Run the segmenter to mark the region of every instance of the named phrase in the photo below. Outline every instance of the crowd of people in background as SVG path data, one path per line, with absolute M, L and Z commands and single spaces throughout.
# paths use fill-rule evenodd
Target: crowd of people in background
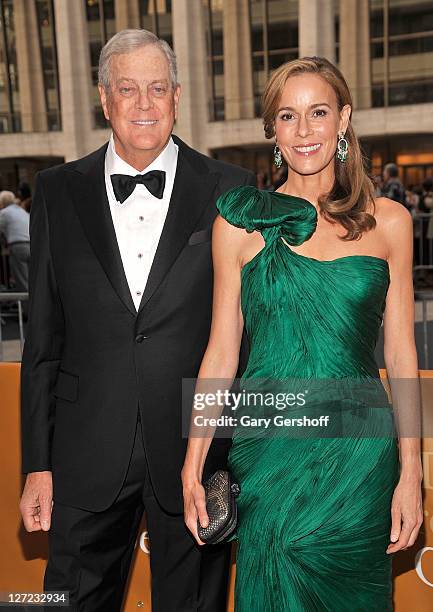
M 429 177 L 424 180 L 422 184 L 416 185 L 410 184 L 405 187 L 399 178 L 398 168 L 396 164 L 390 163 L 385 166 L 383 175 L 379 175 L 374 178 L 377 196 L 384 196 L 399 202 L 405 206 L 414 216 L 420 213 L 429 213 L 433 212 L 433 177 Z M 430 234 L 429 238 L 433 238 L 433 224 L 431 224 L 429 235 Z

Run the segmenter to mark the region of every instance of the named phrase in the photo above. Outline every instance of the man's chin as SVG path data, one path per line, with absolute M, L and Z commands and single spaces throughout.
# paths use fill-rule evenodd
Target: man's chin
M 128 133 L 119 138 L 119 135 L 115 136 L 115 148 L 117 153 L 122 157 L 132 155 L 147 154 L 154 158 L 164 147 L 169 136 L 170 135 L 162 137 L 161 133 L 155 134 L 146 134 L 138 135 L 135 133 Z
M 159 149 L 162 145 L 162 139 L 158 137 L 148 138 L 132 138 L 127 142 L 128 146 L 134 149 L 145 151 L 150 151 Z

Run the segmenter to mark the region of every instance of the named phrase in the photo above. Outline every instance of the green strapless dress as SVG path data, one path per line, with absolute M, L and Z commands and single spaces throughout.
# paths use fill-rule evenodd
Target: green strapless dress
M 391 558 L 385 552 L 389 543 L 391 498 L 400 472 L 396 438 L 388 435 L 321 437 L 316 436 L 246 435 L 235 429 L 228 465 L 242 490 L 238 498 L 239 520 L 235 538 L 238 542 L 235 605 L 236 612 L 302 612 L 306 611 L 367 612 L 392 610 Z M 250 356 L 242 381 L 301 378 L 308 380 L 379 380 L 379 373 L 374 354 L 389 284 L 388 262 L 375 256 L 353 255 L 325 261 L 299 255 L 289 245 L 300 245 L 314 233 L 317 222 L 316 208 L 304 199 L 245 186 L 233 189 L 219 198 L 217 206 L 220 213 L 231 225 L 262 233 L 266 246 L 242 268 L 241 303 L 245 326 L 250 342 Z M 387 404 L 385 410 L 364 412 L 364 421 L 375 430 L 373 420 L 392 419 L 392 408 Z M 357 403 L 353 393 L 344 415 L 356 414 Z

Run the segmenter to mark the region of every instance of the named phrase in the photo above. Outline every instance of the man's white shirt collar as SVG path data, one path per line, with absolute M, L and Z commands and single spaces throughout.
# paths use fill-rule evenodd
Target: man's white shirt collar
M 116 153 L 113 134 L 111 134 L 105 157 L 105 166 L 106 172 L 109 176 L 113 174 L 123 174 L 133 176 L 140 174 L 144 174 L 152 170 L 162 170 L 166 172 L 166 186 L 164 190 L 164 199 L 167 191 L 171 194 L 172 187 L 174 182 L 177 164 L 178 151 L 178 147 L 170 136 L 168 143 L 155 160 L 140 172 L 130 165 Z M 114 194 L 110 180 L 108 182 L 111 193 L 114 199 Z

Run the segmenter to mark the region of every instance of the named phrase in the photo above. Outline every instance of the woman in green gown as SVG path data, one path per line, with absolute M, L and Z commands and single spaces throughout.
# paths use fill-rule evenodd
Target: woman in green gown
M 278 68 L 268 84 L 263 98 L 265 135 L 276 140 L 275 157 L 277 166 L 283 157 L 288 166 L 288 179 L 278 192 L 267 192 L 243 185 L 219 197 L 213 235 L 215 282 L 213 318 L 210 340 L 199 374 L 199 380 L 226 379 L 228 389 L 237 369 L 240 342 L 244 326 L 251 346 L 248 364 L 241 382 L 245 389 L 281 391 L 284 381 L 313 392 L 314 402 L 279 412 L 285 417 L 329 415 L 332 427 L 319 430 L 312 427 L 282 435 L 279 427 L 235 428 L 228 466 L 241 489 L 238 499 L 239 519 L 235 537 L 238 541 L 235 612 L 392 611 L 391 554 L 414 544 L 422 520 L 420 451 L 417 437 L 394 437 L 391 410 L 382 387 L 373 352 L 383 320 L 385 361 L 389 379 L 417 379 L 417 364 L 413 330 L 412 251 L 412 219 L 402 205 L 383 197 L 374 199 L 372 185 L 365 172 L 359 146 L 350 121 L 353 103 L 346 82 L 338 69 L 321 57 L 297 59 Z M 199 543 L 197 520 L 206 527 L 207 522 L 201 473 L 211 438 L 191 434 L 183 472 L 186 523 Z M 263 416 L 263 410 L 244 404 L 237 415 Z

